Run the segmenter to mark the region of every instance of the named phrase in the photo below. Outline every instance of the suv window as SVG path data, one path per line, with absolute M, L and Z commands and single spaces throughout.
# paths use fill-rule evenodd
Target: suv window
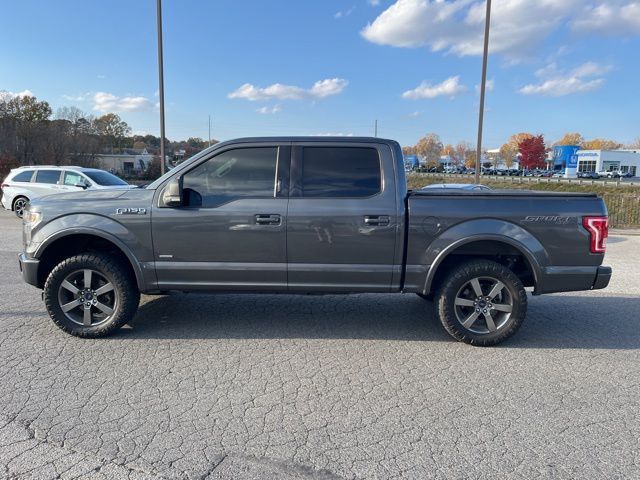
M 38 170 L 36 176 L 36 183 L 57 184 L 60 179 L 60 175 L 61 171 L 59 170 L 52 170 L 45 169 L 41 170 Z
M 302 197 L 368 197 L 379 193 L 381 189 L 381 180 L 380 161 L 378 152 L 375 148 L 357 147 L 304 147 L 302 163 Z
M 33 175 L 34 170 L 26 170 L 28 171 L 23 171 L 14 176 L 11 181 L 18 182 L 30 182 Z
M 84 183 L 86 183 L 84 177 L 78 173 L 70 171 L 66 171 L 64 175 L 64 185 L 73 186 L 77 184 Z
M 274 197 L 274 192 L 278 151 L 278 147 L 261 147 L 259 148 L 243 148 L 226 151 L 214 157 L 190 171 L 183 176 L 183 193 L 186 206 L 205 207 L 214 207 L 242 197 L 263 198 Z

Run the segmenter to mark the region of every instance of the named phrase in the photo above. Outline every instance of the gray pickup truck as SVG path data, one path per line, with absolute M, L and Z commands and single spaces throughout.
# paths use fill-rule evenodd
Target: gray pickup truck
M 191 158 L 145 188 L 59 194 L 32 201 L 24 215 L 24 251 L 18 258 L 24 281 L 43 290 L 43 298 L 51 318 L 65 332 L 82 337 L 106 336 L 133 318 L 142 294 L 164 294 L 175 291 L 235 293 L 413 293 L 435 302 L 438 319 L 455 339 L 476 345 L 494 345 L 516 333 L 526 316 L 528 286 L 533 294 L 606 288 L 612 269 L 602 266 L 608 231 L 607 211 L 602 199 L 595 195 L 512 191 L 467 191 L 452 189 L 407 190 L 401 149 L 398 142 L 376 138 L 285 137 L 281 138 L 248 138 L 220 143 Z

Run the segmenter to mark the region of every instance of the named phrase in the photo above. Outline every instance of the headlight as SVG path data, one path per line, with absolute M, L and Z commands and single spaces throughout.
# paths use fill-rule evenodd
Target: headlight
M 42 215 L 41 212 L 37 212 L 29 210 L 25 210 L 23 217 L 23 221 L 25 225 L 30 227 L 32 228 L 38 224 L 42 219 Z

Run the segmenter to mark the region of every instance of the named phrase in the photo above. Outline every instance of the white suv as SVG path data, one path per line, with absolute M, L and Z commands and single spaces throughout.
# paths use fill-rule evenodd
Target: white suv
M 30 166 L 13 169 L 2 183 L 2 204 L 5 209 L 14 211 L 17 216 L 21 218 L 25 207 L 31 199 L 51 194 L 92 189 L 136 188 L 111 173 L 98 169 L 64 166 Z

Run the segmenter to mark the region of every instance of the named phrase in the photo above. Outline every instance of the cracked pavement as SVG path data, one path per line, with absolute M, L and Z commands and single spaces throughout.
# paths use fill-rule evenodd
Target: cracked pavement
M 102 340 L 83 340 L 66 335 L 49 320 L 38 290 L 21 282 L 15 254 L 21 249 L 21 223 L 6 211 L 0 213 L 0 478 L 242 479 L 247 478 L 319 479 L 350 478 L 628 478 L 640 476 L 640 256 L 640 236 L 612 236 L 606 262 L 615 268 L 611 286 L 602 291 L 531 297 L 528 318 L 515 338 L 497 348 L 476 348 L 452 341 L 435 320 L 431 304 L 413 295 L 297 296 L 275 295 L 183 295 L 144 298 L 135 320 L 116 335 Z

